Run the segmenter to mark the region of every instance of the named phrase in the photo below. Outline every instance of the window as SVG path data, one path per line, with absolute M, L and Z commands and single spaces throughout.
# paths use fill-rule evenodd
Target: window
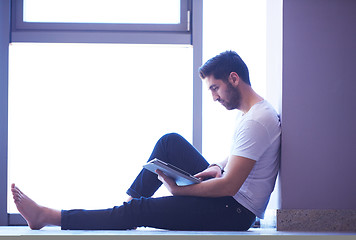
M 180 0 L 132 0 L 128 1 L 124 0 L 102 0 L 98 1 L 76 0 L 24 0 L 23 15 L 23 22 L 40 22 L 73 23 L 103 23 L 148 24 L 179 24 L 181 20 L 180 17 Z
M 97 208 L 121 204 L 126 198 L 125 191 L 148 157 L 155 143 L 162 134 L 169 132 L 179 132 L 201 150 L 201 92 L 201 82 L 198 74 L 194 69 L 201 65 L 201 31 L 202 1 L 175 0 L 169 1 L 150 1 L 151 5 L 169 2 L 174 13 L 161 22 L 154 20 L 116 19 L 110 23 L 106 20 L 93 20 L 63 21 L 31 19 L 29 5 L 37 3 L 33 0 L 12 1 L 11 10 L 11 40 L 9 66 L 10 79 L 9 84 L 9 114 L 4 117 L 10 121 L 0 122 L 9 132 L 8 142 L 1 140 L 1 144 L 8 148 L 8 159 L 1 153 L 0 161 L 9 171 L 1 169 L 9 179 L 0 182 L 0 190 L 5 189 L 12 182 L 32 181 L 27 192 L 36 192 L 33 197 L 56 207 L 57 203 L 53 202 L 57 194 L 61 195 L 61 207 L 68 208 L 76 207 Z M 0 223 L 15 225 L 24 223 L 19 214 L 10 214 L 15 211 L 11 198 L 3 195 L 0 200 L 2 204 L 0 211 Z M 60 175 L 72 178 L 71 182 L 59 184 L 54 182 L 45 192 L 37 191 L 44 186 L 36 185 L 44 179 L 54 179 Z M 83 194 L 92 201 L 87 205 L 74 203 L 70 194 Z M 96 201 L 95 197 L 107 195 L 107 182 L 116 186 L 108 201 Z M 118 174 L 118 162 L 126 167 L 124 173 Z M 0 5 L 2 13 L 10 9 L 10 5 Z M 53 189 L 53 198 L 47 199 L 49 189 Z M 133 158 L 139 160 L 129 167 Z M 1 35 L 6 37 L 8 32 L 0 31 Z M 7 100 L 0 103 L 7 108 Z M 16 121 L 26 115 L 26 120 Z M 4 205 L 8 205 L 8 211 L 4 210 Z M 74 171 L 79 169 L 83 176 Z M 68 1 L 58 1 L 67 5 Z M 113 177 L 109 181 L 107 174 Z M 96 176 L 99 171 L 103 176 Z M 194 16 L 196 21 L 190 21 Z M 61 152 L 61 147 L 67 150 Z M 109 148 L 115 152 L 108 152 Z
M 23 0 L 21 1 L 13 1 L 14 7 L 12 12 L 16 19 L 13 23 L 13 31 L 19 31 L 26 35 L 30 34 L 21 30 L 32 30 L 30 31 L 43 30 L 49 31 L 58 30 L 65 30 L 118 31 L 155 31 L 166 32 L 164 31 L 186 32 L 190 32 L 190 10 L 188 0 L 152 0 L 148 1 L 142 0 L 132 0 L 128 1 L 120 0 L 96 0 L 92 1 L 78 0 Z
M 156 141 L 164 134 L 170 132 L 177 132 L 183 135 L 188 141 L 192 141 L 192 46 L 152 45 L 40 43 L 13 43 L 10 48 L 9 125 L 8 159 L 9 165 L 9 183 L 15 182 L 37 200 L 58 209 L 85 208 L 91 209 L 108 207 L 121 204 L 127 198 L 126 191 L 150 155 Z M 9 212 L 17 212 L 9 193 Z

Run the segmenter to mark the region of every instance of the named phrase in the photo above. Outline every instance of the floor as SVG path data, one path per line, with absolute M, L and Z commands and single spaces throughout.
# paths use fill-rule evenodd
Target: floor
M 356 232 L 352 233 L 322 232 L 281 232 L 274 229 L 258 229 L 252 228 L 248 231 L 244 232 L 199 232 L 177 231 L 169 231 L 147 228 L 140 228 L 136 230 L 116 231 L 61 231 L 59 227 L 46 227 L 41 230 L 31 230 L 27 227 L 21 226 L 13 226 L 9 227 L 0 227 L 0 240 L 7 239 L 58 239 L 139 239 L 145 240 L 152 239 L 200 239 L 250 239 L 248 240 L 257 239 L 320 239 L 351 239 L 356 240 Z

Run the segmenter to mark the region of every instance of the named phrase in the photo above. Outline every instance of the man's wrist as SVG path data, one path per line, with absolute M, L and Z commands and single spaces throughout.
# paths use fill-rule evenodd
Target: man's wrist
M 222 174 L 224 173 L 224 169 L 223 168 L 220 164 L 216 163 L 212 163 L 214 164 L 211 164 L 207 167 L 209 168 L 215 166 L 219 167 L 221 171 L 221 175 Z

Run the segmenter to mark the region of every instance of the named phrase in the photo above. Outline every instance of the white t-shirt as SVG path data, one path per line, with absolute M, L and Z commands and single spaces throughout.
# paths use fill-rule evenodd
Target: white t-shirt
M 271 105 L 265 100 L 256 103 L 246 114 L 240 113 L 237 120 L 236 129 L 234 133 L 230 154 L 245 157 L 256 161 L 256 162 L 251 172 L 235 196 L 233 198 L 260 218 L 263 218 L 271 193 L 274 188 L 275 182 L 279 168 L 280 144 L 280 138 L 281 134 L 280 121 L 278 115 Z

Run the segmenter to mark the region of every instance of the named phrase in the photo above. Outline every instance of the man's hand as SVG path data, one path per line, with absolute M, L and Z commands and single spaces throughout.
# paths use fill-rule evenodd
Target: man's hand
M 193 175 L 203 181 L 204 180 L 210 179 L 213 178 L 217 178 L 221 177 L 221 171 L 220 167 L 216 166 L 212 166 L 195 175 Z
M 174 180 L 167 176 L 161 171 L 160 170 L 156 170 L 157 175 L 158 173 L 158 178 L 168 190 L 168 191 L 172 193 L 172 195 L 178 195 L 179 186 L 176 184 Z
M 233 196 L 237 193 L 244 182 L 250 173 L 254 166 L 256 161 L 245 157 L 231 155 L 227 164 L 223 164 L 225 171 L 222 177 L 221 170 L 218 166 L 214 166 L 214 165 L 195 175 L 195 177 L 199 178 L 203 181 L 201 183 L 184 186 L 177 186 L 174 180 L 165 175 L 162 171 L 157 170 L 158 178 L 173 195 L 178 196 L 187 196 L 210 197 L 214 197 Z

